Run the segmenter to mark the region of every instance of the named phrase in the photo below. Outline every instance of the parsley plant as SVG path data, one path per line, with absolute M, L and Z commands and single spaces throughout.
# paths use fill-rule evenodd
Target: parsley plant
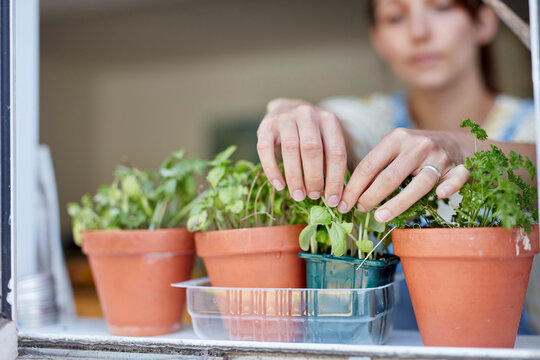
M 487 133 L 477 124 L 468 119 L 462 122 L 461 127 L 468 127 L 475 136 L 475 152 L 473 156 L 467 157 L 464 165 L 470 172 L 470 181 L 458 191 L 462 198 L 459 206 L 454 208 L 455 213 L 448 223 L 437 214 L 437 200 L 434 189 L 393 221 L 393 225 L 397 227 L 415 226 L 432 227 L 490 227 L 503 226 L 506 230 L 515 227 L 522 227 L 526 232 L 531 233 L 531 226 L 538 223 L 537 198 L 538 200 L 537 187 L 528 184 L 515 172 L 520 169 L 526 169 L 531 181 L 535 180 L 536 170 L 529 157 L 525 158 L 514 151 L 510 152 L 508 157 L 498 146 L 491 145 L 490 150 L 477 151 L 477 141 L 487 139 Z M 407 183 L 410 178 L 403 183 L 402 189 Z

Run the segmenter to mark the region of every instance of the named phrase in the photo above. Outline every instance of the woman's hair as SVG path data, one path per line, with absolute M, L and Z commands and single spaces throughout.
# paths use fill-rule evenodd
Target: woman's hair
M 492 48 L 490 44 L 488 44 L 480 47 L 480 63 L 483 79 L 489 91 L 495 93 L 499 91 L 497 80 L 495 73 L 495 66 L 492 54 Z M 479 11 L 482 6 L 485 6 L 481 0 L 456 0 L 456 4 L 464 8 L 471 17 L 476 21 L 479 15 Z M 375 5 L 375 0 L 368 0 L 368 14 L 370 22 L 372 26 L 376 26 Z

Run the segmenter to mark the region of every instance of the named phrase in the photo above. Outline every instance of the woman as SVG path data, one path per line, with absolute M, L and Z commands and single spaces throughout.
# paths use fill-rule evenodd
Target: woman
M 327 203 L 345 213 L 355 205 L 363 212 L 376 207 L 411 174 L 416 176 L 402 192 L 375 211 L 377 221 L 386 222 L 400 214 L 439 183 L 435 191 L 440 198 L 446 198 L 457 192 L 468 180 L 469 174 L 462 164 L 474 151 L 474 137 L 458 125 L 467 117 L 480 124 L 487 130 L 490 140 L 481 143 L 480 148 L 495 144 L 507 152 L 512 149 L 529 157 L 536 165 L 533 102 L 497 94 L 487 68 L 486 48 L 495 36 L 498 23 L 496 15 L 479 0 L 372 0 L 370 4 L 370 14 L 373 21 L 370 36 L 376 51 L 406 86 L 408 94 L 374 95 L 366 99 L 350 98 L 329 99 L 316 106 L 297 99 L 275 99 L 268 104 L 267 112 L 258 129 L 258 153 L 266 175 L 278 191 L 287 185 L 293 198 L 298 201 L 308 197 L 317 200 L 323 193 Z M 285 173 L 285 180 L 276 164 L 274 149 L 281 147 Z M 343 190 L 343 180 L 347 162 L 354 171 L 350 180 Z
M 356 204 L 362 210 L 372 210 L 410 174 L 418 175 L 403 192 L 377 210 L 374 216 L 383 223 L 398 215 L 431 189 L 441 175 L 437 193 L 443 199 L 458 191 L 468 178 L 468 173 L 460 164 L 475 150 L 472 136 L 458 126 L 463 119 L 469 118 L 485 127 L 493 141 L 482 142 L 481 146 L 488 147 L 490 143 L 495 143 L 506 151 L 513 149 L 535 161 L 533 108 L 531 103 L 496 94 L 482 70 L 482 48 L 492 41 L 496 33 L 497 19 L 493 12 L 479 1 L 433 0 L 376 0 L 373 4 L 374 24 L 371 31 L 371 38 L 377 52 L 408 87 L 407 97 L 396 95 L 389 97 L 373 96 L 367 99 L 330 99 L 317 107 L 301 100 L 277 99 L 268 103 L 268 111 L 258 130 L 258 151 L 265 173 L 278 190 L 285 188 L 285 180 L 276 165 L 274 147 L 280 145 L 284 162 L 286 183 L 294 199 L 301 200 L 307 196 L 316 199 L 323 193 L 328 204 L 345 213 Z M 355 166 L 351 180 L 343 191 L 343 178 L 347 161 L 347 153 Z M 509 143 L 505 141 L 524 141 L 530 144 Z M 376 146 L 367 154 L 368 145 Z M 323 183 L 323 166 L 326 184 Z M 348 138 L 349 152 L 345 146 Z

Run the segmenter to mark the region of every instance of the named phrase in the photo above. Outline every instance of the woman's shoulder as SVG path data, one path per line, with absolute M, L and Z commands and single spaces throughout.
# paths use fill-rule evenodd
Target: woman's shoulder
M 335 110 L 335 112 L 341 112 L 355 116 L 364 115 L 366 111 L 371 115 L 373 114 L 389 116 L 395 101 L 394 100 L 395 94 L 390 95 L 379 93 L 374 93 L 364 96 L 335 96 L 327 98 L 321 101 L 319 105 L 323 108 L 329 111 Z
M 340 120 L 352 146 L 354 148 L 357 158 L 361 158 L 383 138 L 388 133 L 397 126 L 408 127 L 409 119 L 406 100 L 403 94 L 397 93 L 388 95 L 379 93 L 374 93 L 363 97 L 353 96 L 336 96 L 325 99 L 319 103 L 319 106 L 326 110 L 335 114 Z
M 506 94 L 499 94 L 496 99 L 495 103 L 484 125 L 489 136 L 494 140 L 518 142 L 535 142 L 536 138 L 534 103 L 531 99 L 526 99 Z
M 334 113 L 344 122 L 353 122 L 357 124 L 364 121 L 377 121 L 379 126 L 384 125 L 392 126 L 390 128 L 399 127 L 410 127 L 411 125 L 406 98 L 405 94 L 396 92 L 391 94 L 373 93 L 362 97 L 356 96 L 337 96 L 326 98 L 318 104 L 326 110 Z

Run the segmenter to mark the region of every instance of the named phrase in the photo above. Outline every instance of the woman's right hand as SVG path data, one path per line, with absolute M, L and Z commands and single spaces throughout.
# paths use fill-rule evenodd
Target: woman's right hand
M 290 193 L 294 200 L 301 201 L 305 199 L 306 195 L 312 199 L 319 199 L 324 190 L 325 200 L 329 206 L 336 207 L 340 202 L 342 194 L 347 161 L 346 147 L 342 127 L 337 117 L 333 114 L 302 100 L 277 98 L 269 102 L 267 106 L 267 113 L 261 122 L 257 131 L 258 140 L 257 147 L 258 154 L 264 171 L 269 180 L 277 190 L 283 190 L 287 184 Z M 281 147 L 286 183 L 277 165 L 275 147 Z

